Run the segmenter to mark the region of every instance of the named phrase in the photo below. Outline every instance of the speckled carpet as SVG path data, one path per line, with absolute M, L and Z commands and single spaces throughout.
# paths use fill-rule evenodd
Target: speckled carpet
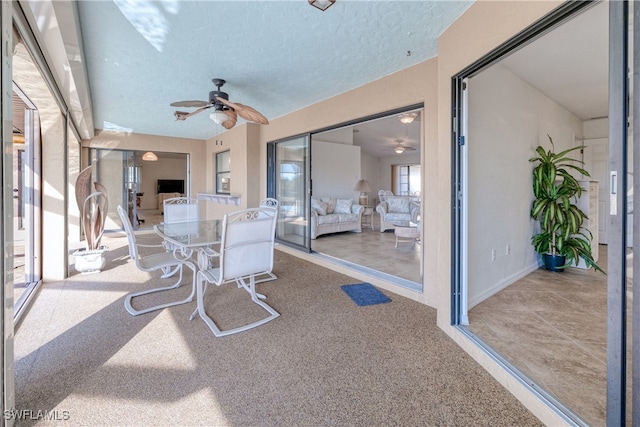
M 268 303 L 282 316 L 255 329 L 216 339 L 200 318 L 189 321 L 195 302 L 135 317 L 127 314 L 122 303 L 126 293 L 173 282 L 137 270 L 127 255 L 125 237 L 109 234 L 102 243 L 110 247 L 106 269 L 97 275 L 76 275 L 64 281 L 46 284 L 15 335 L 16 409 L 54 412 L 65 420 L 20 419 L 16 425 L 107 426 L 437 426 L 533 426 L 542 424 L 436 326 L 436 310 L 394 294 L 392 303 L 357 307 L 340 288 L 340 284 L 355 283 L 354 279 L 277 251 L 274 271 L 279 280 L 258 284 L 258 291 L 266 294 Z M 205 299 L 208 312 L 223 329 L 254 316 L 248 294 L 232 284 L 218 288 L 209 286 Z M 184 286 L 167 295 L 157 295 L 135 301 L 141 305 L 188 294 L 189 286 Z

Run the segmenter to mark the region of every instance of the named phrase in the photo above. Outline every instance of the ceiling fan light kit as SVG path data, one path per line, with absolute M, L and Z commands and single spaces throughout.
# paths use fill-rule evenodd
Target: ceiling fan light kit
M 227 129 L 231 129 L 237 123 L 237 116 L 249 121 L 261 124 L 269 124 L 269 121 L 260 113 L 251 107 L 242 104 L 229 101 L 229 95 L 221 91 L 221 87 L 226 83 L 224 79 L 212 79 L 213 83 L 217 86 L 217 90 L 209 92 L 209 101 L 180 101 L 169 104 L 174 107 L 185 107 L 198 108 L 191 112 L 175 111 L 174 114 L 176 120 L 184 121 L 189 117 L 212 107 L 215 109 L 209 116 L 211 120 Z
M 402 154 L 405 150 L 405 148 L 403 146 L 399 145 L 394 149 L 395 153 L 400 154 Z
M 309 4 L 316 8 L 322 10 L 320 11 L 324 11 L 334 4 L 336 0 L 308 0 Z
M 220 110 L 216 110 L 209 115 L 210 119 L 214 121 L 215 123 L 220 125 L 224 123 L 228 118 L 227 114 L 224 111 Z
M 400 121 L 404 124 L 409 124 L 413 122 L 417 116 L 417 113 L 406 113 L 400 115 Z

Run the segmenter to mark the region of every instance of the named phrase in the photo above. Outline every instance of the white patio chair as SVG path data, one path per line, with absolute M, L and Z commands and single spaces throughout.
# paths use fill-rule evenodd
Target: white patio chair
M 163 201 L 164 218 L 163 222 L 168 224 L 175 223 L 193 221 L 199 221 L 199 207 L 198 200 L 194 198 L 182 197 L 174 197 L 172 198 L 168 198 Z M 171 269 L 163 269 L 164 273 L 161 277 L 165 278 L 173 276 L 182 266 L 177 266 Z M 165 242 L 163 243 L 168 251 L 172 251 L 175 249 L 172 244 Z
M 161 248 L 165 245 L 145 245 L 137 243 L 129 217 L 122 207 L 118 205 L 117 210 L 128 238 L 129 254 L 131 258 L 135 263 L 138 269 L 147 272 L 185 266 L 185 265 L 193 271 L 192 290 L 188 297 L 183 300 L 161 304 L 156 306 L 139 310 L 133 308 L 131 303 L 133 298 L 143 295 L 177 288 L 181 285 L 182 279 L 182 268 L 179 268 L 180 274 L 178 281 L 174 284 L 166 287 L 161 287 L 134 293 L 127 295 L 124 302 L 125 308 L 130 314 L 135 316 L 168 307 L 187 303 L 192 301 L 194 297 L 196 289 L 196 268 L 194 264 L 187 260 L 179 260 L 170 252 L 164 251 L 145 256 L 141 256 L 138 250 L 139 247 L 156 247 Z
M 259 206 L 262 207 L 269 207 L 273 208 L 277 210 L 279 204 L 277 199 L 273 198 L 266 198 L 261 200 Z
M 173 223 L 193 221 L 199 221 L 199 207 L 198 200 L 194 198 L 182 197 L 176 197 L 172 198 L 164 199 L 164 223 Z
M 197 312 L 212 331 L 216 337 L 230 335 L 256 327 L 279 317 L 277 312 L 262 300 L 267 297 L 256 292 L 256 275 L 265 274 L 273 269 L 276 211 L 272 208 L 261 207 L 242 210 L 225 215 L 223 220 L 219 267 L 199 271 L 197 283 Z M 225 331 L 221 331 L 207 314 L 204 305 L 204 295 L 209 283 L 219 286 L 232 281 L 236 282 L 238 287 L 247 291 L 250 295 L 252 301 L 267 311 L 270 316 L 252 323 Z
M 271 198 L 266 198 L 261 200 L 259 204 L 260 207 L 273 208 L 276 212 L 276 222 L 277 220 L 278 212 L 278 208 L 279 204 L 277 199 Z M 268 281 L 276 280 L 277 276 L 271 271 L 270 271 L 263 274 L 262 276 L 268 276 L 263 278 L 256 278 L 256 283 L 260 283 Z M 275 229 L 274 232 L 275 234 Z

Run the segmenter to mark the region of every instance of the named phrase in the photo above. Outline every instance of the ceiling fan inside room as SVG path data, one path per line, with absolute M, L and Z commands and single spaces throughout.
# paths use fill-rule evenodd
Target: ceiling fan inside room
M 394 152 L 398 154 L 401 154 L 406 151 L 415 151 L 416 149 L 406 144 L 404 140 L 400 139 L 394 139 L 395 147 L 393 147 Z
M 237 116 L 249 121 L 261 124 L 269 124 L 268 120 L 260 113 L 251 107 L 242 104 L 229 101 L 229 95 L 225 92 L 221 91 L 221 87 L 225 84 L 225 80 L 215 78 L 211 80 L 218 89 L 209 92 L 209 101 L 189 100 L 170 103 L 171 107 L 179 107 L 198 108 L 192 112 L 176 111 L 173 113 L 177 120 L 184 120 L 207 109 L 213 109 L 209 116 L 213 121 L 227 129 L 234 127 L 237 121 Z

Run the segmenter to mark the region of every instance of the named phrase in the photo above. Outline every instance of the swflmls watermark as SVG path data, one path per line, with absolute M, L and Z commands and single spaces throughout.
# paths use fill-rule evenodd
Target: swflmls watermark
M 3 411 L 3 416 L 4 420 L 24 420 L 47 421 L 66 421 L 70 419 L 70 411 L 60 410 L 43 410 L 21 409 L 11 409 Z

